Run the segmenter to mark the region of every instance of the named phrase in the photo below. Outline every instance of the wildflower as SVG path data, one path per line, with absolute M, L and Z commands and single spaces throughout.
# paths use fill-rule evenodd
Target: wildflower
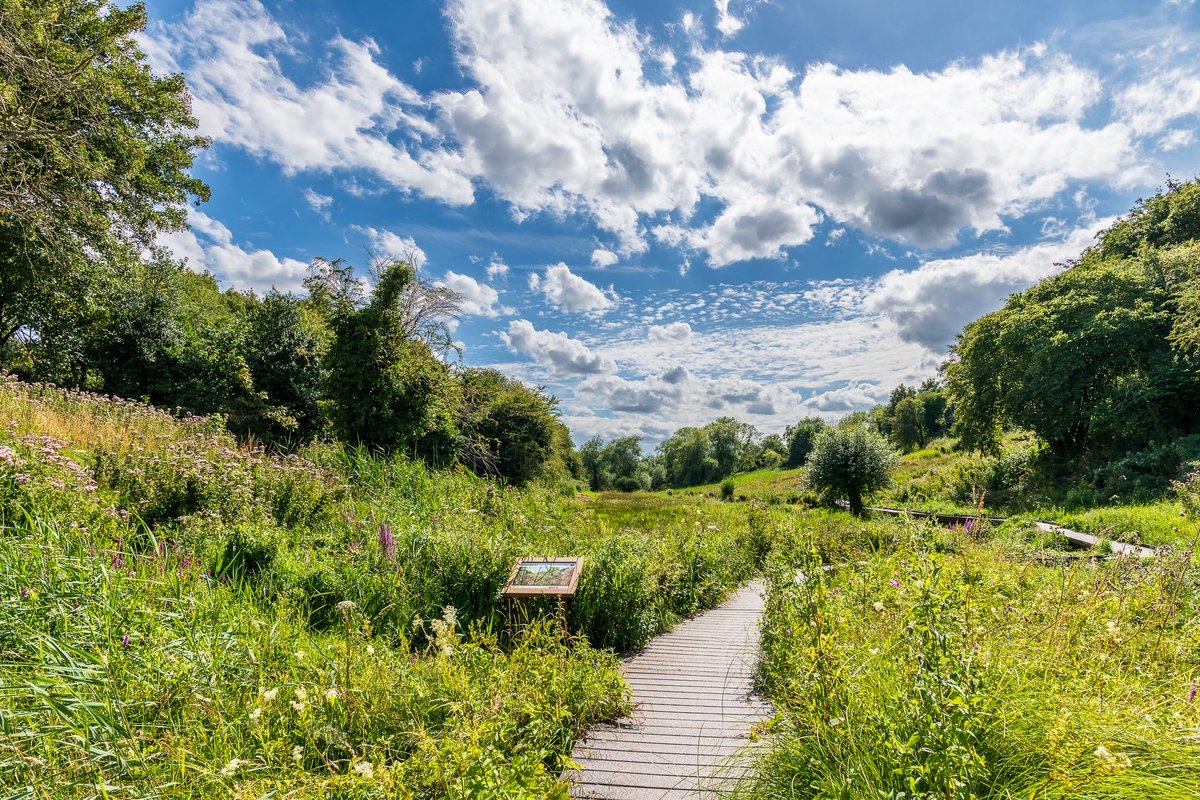
M 366 653 L 369 655 L 374 655 L 375 651 L 374 647 L 370 645 L 367 645 L 365 649 Z
M 1098 762 L 1098 771 L 1102 774 L 1113 774 L 1119 772 L 1124 769 L 1131 767 L 1131 760 L 1125 753 L 1118 753 L 1114 754 L 1103 745 L 1099 745 L 1094 752 L 1094 754 Z
M 294 697 L 299 701 L 305 701 L 308 696 L 306 691 L 303 687 L 299 687 L 294 690 Z
M 279 692 L 279 688 L 275 687 L 263 693 L 263 698 L 265 702 L 273 702 Z
M 262 713 L 262 708 L 257 706 L 249 713 L 249 717 L 253 722 L 259 719 Z
M 900 581 L 895 578 L 891 578 L 888 582 L 892 587 L 897 588 L 900 586 Z
M 307 708 L 307 704 L 301 701 L 291 701 L 290 704 L 292 708 L 297 714 L 302 715 L 304 714 Z
M 876 601 L 873 605 L 874 610 L 881 613 L 884 609 L 884 605 L 881 601 Z
M 304 651 L 298 651 L 294 653 L 294 658 L 298 661 L 304 661 L 306 654 Z
M 302 761 L 303 755 L 303 747 L 300 745 L 296 745 L 293 749 L 292 754 L 293 760 L 298 763 Z
M 249 762 L 235 758 L 230 761 L 219 771 L 222 776 L 229 777 L 235 775 L 242 766 L 251 762 Z
M 380 527 L 378 533 L 378 542 L 381 554 L 390 560 L 395 561 L 396 557 L 396 547 L 392 531 L 388 524 L 385 521 Z
M 374 771 L 372 763 L 368 761 L 360 761 L 353 766 L 353 771 L 362 778 L 369 779 L 373 778 L 374 774 Z
M 122 640 L 122 646 L 127 648 L 130 644 L 130 637 L 128 633 L 125 633 Z
M 328 702 L 332 703 L 336 701 L 338 697 L 338 691 L 334 688 L 329 688 L 324 694 L 324 699 Z
M 30 598 L 33 594 L 33 590 L 29 587 L 22 587 L 20 590 L 20 596 L 24 599 Z
M 1187 694 L 1187 698 L 1188 702 L 1192 701 L 1196 698 L 1197 694 L 1197 684 L 1193 682 L 1190 686 Z

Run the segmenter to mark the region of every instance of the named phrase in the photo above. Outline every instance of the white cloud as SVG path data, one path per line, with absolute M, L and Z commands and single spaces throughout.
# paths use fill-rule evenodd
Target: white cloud
M 356 43 L 338 35 L 321 42 L 293 42 L 258 0 L 199 0 L 185 19 L 172 26 L 157 25 L 141 42 L 158 70 L 185 72 L 201 132 L 224 144 L 233 145 L 275 162 L 287 173 L 361 168 L 386 185 L 405 190 L 413 189 L 448 203 L 465 204 L 474 199 L 470 179 L 457 168 L 458 156 L 425 139 L 438 131 L 428 119 L 428 103 L 411 87 L 391 74 L 378 62 L 379 48 L 370 38 Z M 330 59 L 317 80 L 301 86 L 285 74 L 283 63 L 315 50 Z M 403 144 L 394 144 L 391 138 L 396 133 L 421 144 L 412 150 Z
M 330 220 L 330 210 L 333 200 L 331 196 L 321 194 L 310 188 L 305 188 L 302 193 L 309 206 L 323 219 L 327 222 Z
M 556 375 L 588 375 L 616 371 L 616 364 L 612 359 L 593 352 L 582 342 L 563 333 L 538 330 L 527 320 L 521 319 L 510 322 L 506 331 L 500 333 L 501 338 L 512 352 L 530 357 Z
M 648 338 L 652 340 L 681 340 L 690 338 L 694 333 L 689 323 L 681 321 L 677 321 L 666 325 L 651 325 L 648 331 Z
M 618 255 L 609 250 L 600 248 L 594 250 L 591 256 L 591 261 L 593 265 L 599 268 L 605 268 L 611 266 L 619 261 Z
M 561 263 L 546 267 L 544 278 L 539 278 L 534 272 L 530 277 L 530 287 L 535 290 L 539 288 L 548 302 L 560 310 L 568 312 L 591 312 L 602 311 L 612 308 L 615 304 L 615 294 L 610 291 L 606 292 L 585 279 L 571 272 L 567 264 Z
M 448 270 L 442 280 L 437 281 L 436 285 L 446 287 L 462 296 L 462 312 L 467 315 L 495 318 L 503 314 L 513 314 L 513 309 L 500 305 L 498 292 L 493 288 L 477 281 L 473 277 Z
M 883 314 L 895 322 L 900 338 L 939 353 L 944 351 L 964 325 L 983 315 L 1000 307 L 1010 294 L 1023 290 L 1062 269 L 1061 263 L 1077 256 L 1094 241 L 1095 233 L 1113 223 L 1113 218 L 1093 221 L 1072 231 L 1059 241 L 1045 242 L 1021 248 L 1007 254 L 979 253 L 956 258 L 927 261 L 913 271 L 893 270 L 884 276 L 865 299 L 865 310 Z
M 729 12 L 730 0 L 715 0 L 715 6 L 717 13 L 717 20 L 716 27 L 726 37 L 732 36 L 744 27 L 746 21 Z
M 494 281 L 499 279 L 506 278 L 510 270 L 508 266 L 497 258 L 493 258 L 488 264 L 486 268 L 486 273 L 489 280 Z
M 647 227 L 668 242 L 702 250 L 714 266 L 779 255 L 811 239 L 813 224 L 822 217 L 884 237 L 932 247 L 952 243 L 962 230 L 994 231 L 1083 180 L 1125 186 L 1148 178 L 1140 142 L 1157 124 L 1164 146 L 1183 146 L 1187 131 L 1153 122 L 1157 97 L 1166 97 L 1163 119 L 1182 120 L 1196 113 L 1195 73 L 1165 73 L 1150 87 L 1134 84 L 1106 111 L 1113 94 L 1094 72 L 1041 45 L 927 71 L 846 69 L 825 63 L 810 64 L 799 74 L 775 59 L 714 48 L 694 37 L 688 58 L 663 71 L 673 54 L 632 23 L 618 21 L 601 0 L 548 5 L 547 0 L 452 0 L 447 11 L 454 54 L 471 86 L 423 95 L 385 69 L 372 40 L 293 43 L 257 1 L 201 0 L 185 20 L 146 39 L 155 63 L 186 72 L 202 129 L 220 142 L 275 161 L 285 170 L 359 171 L 352 176 L 455 204 L 473 202 L 473 182 L 480 181 L 507 202 L 518 219 L 534 213 L 587 215 L 616 239 L 622 257 L 647 250 Z M 318 79 L 300 84 L 282 66 L 314 50 L 331 54 Z M 729 32 L 745 15 L 720 0 L 716 11 Z M 702 199 L 716 216 L 696 219 Z
M 159 235 L 158 243 L 172 252 L 176 258 L 185 259 L 189 268 L 196 271 L 209 271 L 221 278 L 227 286 L 264 292 L 274 289 L 284 292 L 300 290 L 308 269 L 309 263 L 286 257 L 282 258 L 265 249 L 247 249 L 235 242 L 232 232 L 223 223 L 192 207 L 188 212 L 191 229 Z
M 1190 141 L 1192 132 L 1189 128 L 1167 131 L 1173 125 L 1182 120 L 1200 115 L 1200 74 L 1193 68 L 1174 67 L 1165 70 L 1147 80 L 1137 82 L 1124 89 L 1116 98 L 1117 112 L 1133 129 L 1138 135 L 1147 136 L 1168 132 L 1172 146 L 1182 146 Z
M 420 269 L 427 260 L 426 254 L 410 235 L 403 237 L 391 231 L 367 226 L 353 225 L 352 229 L 367 236 L 370 250 L 374 259 L 390 260 L 398 259 L 410 262 L 415 268 Z

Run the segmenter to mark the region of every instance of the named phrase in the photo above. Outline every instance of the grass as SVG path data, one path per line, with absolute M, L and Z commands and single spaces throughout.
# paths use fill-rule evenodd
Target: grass
M 1193 797 L 1200 782 L 1200 707 L 1195 686 L 1200 674 L 1197 572 L 1190 549 L 1146 563 L 1127 559 L 1050 565 L 1030 557 L 1029 544 L 997 534 L 995 539 L 948 539 L 928 527 L 897 522 L 887 547 L 860 549 L 854 566 L 821 571 L 819 551 L 804 545 L 772 564 L 760 680 L 778 708 L 755 777 L 742 787 L 743 797 L 848 798 L 1082 798 Z M 1194 540 L 1198 533 L 1194 516 L 1186 523 Z
M 503 488 L 459 470 L 432 472 L 408 461 L 325 444 L 285 458 L 238 445 L 211 419 L 180 418 L 137 404 L 6 381 L 0 382 L 0 691 L 0 783 L 18 796 L 90 797 L 566 797 L 561 775 L 576 737 L 590 722 L 623 714 L 626 694 L 612 650 L 639 646 L 681 617 L 712 605 L 762 566 L 770 521 L 715 504 L 693 508 L 670 505 L 648 514 L 603 501 L 584 504 L 553 487 Z M 583 555 L 587 566 L 564 633 L 552 608 L 526 604 L 509 620 L 499 592 L 514 556 Z

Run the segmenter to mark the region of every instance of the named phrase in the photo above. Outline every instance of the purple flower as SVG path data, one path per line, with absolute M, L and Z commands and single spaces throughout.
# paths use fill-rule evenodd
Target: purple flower
M 396 547 L 390 526 L 385 522 L 380 525 L 378 533 L 378 541 L 381 553 L 387 558 L 394 561 L 396 560 Z
M 1197 685 L 1193 682 L 1190 686 L 1187 696 L 1187 700 L 1190 702 L 1194 700 L 1197 694 Z
M 20 594 L 22 598 L 29 598 L 31 594 L 31 591 L 29 587 L 22 587 L 20 590 Z
M 130 644 L 130 637 L 128 633 L 125 633 L 122 640 L 122 646 L 127 648 Z
M 892 578 L 887 582 L 896 589 L 900 586 L 900 582 L 896 578 Z

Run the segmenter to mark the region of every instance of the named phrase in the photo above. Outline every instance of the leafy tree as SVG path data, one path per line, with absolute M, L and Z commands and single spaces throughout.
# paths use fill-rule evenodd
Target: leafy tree
M 926 440 L 925 406 L 916 394 L 906 396 L 897 403 L 892 414 L 892 438 L 901 449 L 906 451 L 923 447 Z
M 795 425 L 788 428 L 786 434 L 788 441 L 788 451 L 786 466 L 793 468 L 803 466 L 807 461 L 812 450 L 817 435 L 826 428 L 826 424 L 822 419 L 815 417 L 809 417 L 801 420 Z
M 159 232 L 184 228 L 188 198 L 208 199 L 208 186 L 188 174 L 195 151 L 208 141 L 191 133 L 195 126 L 182 76 L 156 77 L 149 70 L 134 38 L 145 27 L 146 9 L 139 3 L 124 9 L 103 0 L 6 0 L 0 7 L 0 352 L 23 329 L 35 340 L 54 325 L 54 313 L 72 314 L 95 304 L 109 271 L 137 262 L 139 251 L 151 245 Z
M 563 457 L 564 442 L 558 431 L 562 426 L 557 417 L 557 401 L 492 369 L 469 369 L 462 372 L 463 401 L 460 425 L 464 442 L 460 457 L 477 473 L 495 475 L 518 485 L 526 483 L 557 465 L 561 472 L 569 474 L 570 470 Z M 569 450 L 569 436 L 565 444 Z
M 861 425 L 839 426 L 824 429 L 817 437 L 808 462 L 807 485 L 829 498 L 846 498 L 852 512 L 861 515 L 864 508 L 863 497 L 890 484 L 889 471 L 896 461 L 896 455 L 885 438 Z
M 709 439 L 711 455 L 717 464 L 717 478 L 727 477 L 744 467 L 744 458 L 751 450 L 758 434 L 754 426 L 729 417 L 720 417 L 704 427 Z
M 396 262 L 381 269 L 370 302 L 360 308 L 340 311 L 334 321 L 334 339 L 327 356 L 327 394 L 332 401 L 332 420 L 336 433 L 345 440 L 389 450 L 404 450 L 443 464 L 456 454 L 459 389 L 444 361 L 437 358 L 423 338 L 408 338 L 422 329 L 413 327 L 413 312 L 405 304 L 413 295 L 412 284 L 417 280 L 413 268 L 405 262 Z M 434 320 L 425 320 L 427 330 L 437 324 Z
M 321 391 L 325 377 L 322 362 L 322 332 L 305 313 L 305 301 L 292 295 L 271 292 L 250 311 L 246 348 L 246 359 L 254 384 L 270 407 L 277 409 L 277 413 L 261 420 L 253 432 L 260 438 L 273 443 L 310 440 L 318 435 L 323 426 Z
M 592 491 L 604 491 L 612 486 L 612 474 L 607 472 L 604 462 L 604 443 L 601 437 L 597 435 L 588 440 L 579 450 L 579 456 L 585 479 Z
M 715 479 L 719 471 L 719 464 L 711 452 L 711 445 L 708 430 L 692 427 L 685 427 L 680 429 L 658 446 L 658 460 L 664 471 L 664 477 L 669 486 L 677 487 L 693 486 L 708 483 Z

